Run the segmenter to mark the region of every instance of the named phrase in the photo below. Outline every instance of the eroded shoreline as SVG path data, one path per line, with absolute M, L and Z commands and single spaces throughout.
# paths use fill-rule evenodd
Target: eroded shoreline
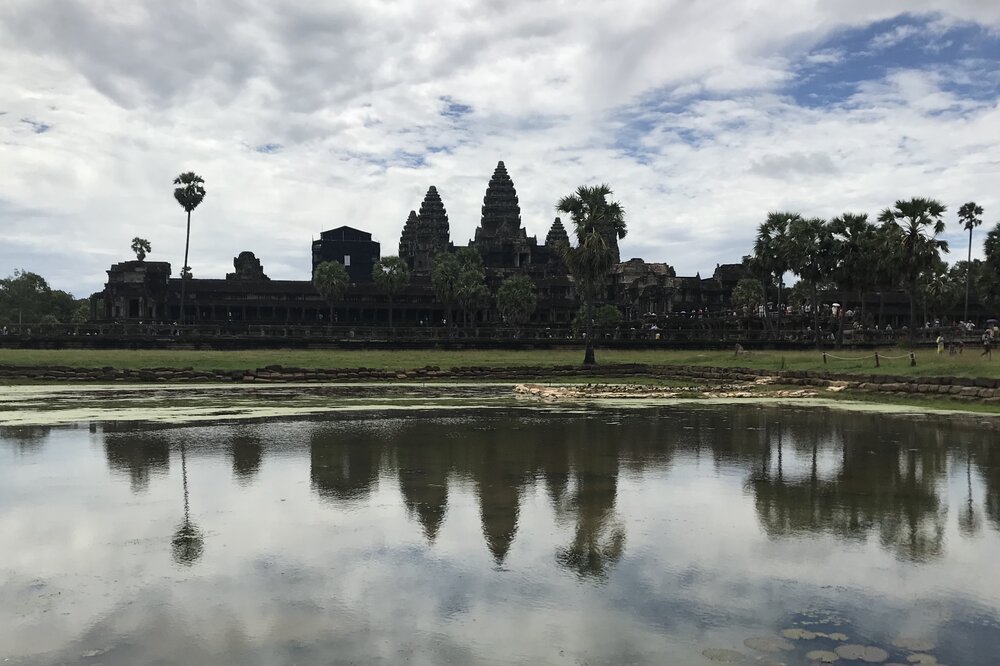
M 288 418 L 350 412 L 460 411 L 503 409 L 523 409 L 537 411 L 585 412 L 596 407 L 643 408 L 662 406 L 738 404 L 803 407 L 898 414 L 969 417 L 983 417 L 1000 425 L 1000 414 L 932 405 L 896 404 L 852 399 L 837 387 L 822 389 L 803 389 L 757 381 L 743 384 L 653 386 L 633 384 L 579 384 L 488 382 L 440 382 L 423 384 L 379 382 L 357 383 L 290 383 L 278 385 L 214 384 L 157 386 L 139 385 L 56 385 L 0 386 L 0 427 L 59 426 L 99 422 L 169 423 L 178 424 L 218 421 Z

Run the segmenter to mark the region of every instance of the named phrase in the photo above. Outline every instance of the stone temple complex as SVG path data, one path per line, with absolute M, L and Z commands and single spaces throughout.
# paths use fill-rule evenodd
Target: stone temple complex
M 187 282 L 183 318 L 180 304 L 181 279 L 172 275 L 170 263 L 128 260 L 111 266 L 104 290 L 91 296 L 92 318 L 96 321 L 148 321 L 202 323 L 304 324 L 329 323 L 329 305 L 322 300 L 309 280 L 270 280 L 261 261 L 252 251 L 243 251 L 234 258 L 234 271 L 221 279 L 192 278 Z M 516 187 L 503 162 L 498 163 L 485 189 L 479 225 L 467 246 L 481 256 L 490 296 L 471 316 L 471 321 L 485 325 L 502 323 L 494 299 L 501 282 L 512 274 L 525 274 L 536 284 L 539 302 L 530 322 L 548 327 L 567 327 L 579 308 L 573 282 L 562 260 L 562 249 L 571 243 L 571 235 L 559 217 L 554 218 L 542 244 L 524 228 Z M 730 292 L 744 274 L 741 264 L 718 266 L 711 277 L 678 277 L 671 266 L 635 258 L 617 263 L 609 277 L 608 302 L 617 306 L 626 321 L 634 322 L 682 311 L 715 311 L 728 309 Z M 452 305 L 438 302 L 430 278 L 436 256 L 461 248 L 453 243 L 446 203 L 436 187 L 430 185 L 418 210 L 411 210 L 402 227 L 397 252 L 413 271 L 410 283 L 392 300 L 393 320 L 395 326 L 434 326 L 447 322 Z M 365 231 L 346 226 L 324 231 L 312 246 L 312 269 L 324 261 L 339 261 L 346 266 L 352 283 L 343 300 L 333 306 L 334 323 L 355 326 L 388 324 L 390 300 L 372 283 L 371 269 L 380 256 L 380 245 Z M 618 242 L 613 233 L 607 239 L 618 257 Z

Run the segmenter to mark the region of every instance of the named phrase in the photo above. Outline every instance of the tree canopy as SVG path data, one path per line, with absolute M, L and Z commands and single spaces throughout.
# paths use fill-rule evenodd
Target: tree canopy
M 63 323 L 78 322 L 81 317 L 81 308 L 86 306 L 86 299 L 76 299 L 70 294 L 64 291 L 52 289 L 43 277 L 30 271 L 16 270 L 13 275 L 0 280 L 0 324 Z
M 177 186 L 174 190 L 174 196 L 177 201 L 187 213 L 190 213 L 200 205 L 206 195 L 206 190 L 204 186 L 204 179 L 200 176 L 193 172 L 186 172 L 177 176 L 173 182 Z
M 333 323 L 333 303 L 343 298 L 350 283 L 349 274 L 342 263 L 334 261 L 319 263 L 314 272 L 313 279 L 313 285 L 324 300 L 328 302 L 330 310 L 329 323 Z
M 138 261 L 143 261 L 148 253 L 151 252 L 151 246 L 149 241 L 143 238 L 137 237 L 132 238 L 131 249 L 134 254 L 135 253 Z
M 587 328 L 584 364 L 595 363 L 593 340 L 594 307 L 605 295 L 608 276 L 617 259 L 612 241 L 624 238 L 627 232 L 624 209 L 619 202 L 607 200 L 613 193 L 609 185 L 603 184 L 597 186 L 581 186 L 572 194 L 561 198 L 556 205 L 557 210 L 569 215 L 574 225 L 577 242 L 576 247 L 565 247 L 563 258 L 574 280 L 574 286 L 583 303 Z
M 505 322 L 513 326 L 520 326 L 527 322 L 536 309 L 537 303 L 537 290 L 533 281 L 525 275 L 514 275 L 504 280 L 497 292 L 497 308 Z

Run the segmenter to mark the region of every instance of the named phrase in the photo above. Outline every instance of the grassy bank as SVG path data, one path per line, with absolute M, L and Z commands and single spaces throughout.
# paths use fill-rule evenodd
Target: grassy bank
M 166 367 L 233 370 L 261 368 L 270 365 L 310 368 L 363 367 L 382 369 L 409 369 L 431 366 L 446 368 L 461 366 L 503 367 L 525 365 L 536 366 L 580 364 L 583 354 L 582 350 L 533 350 L 529 351 L 485 350 L 468 351 L 408 350 L 395 351 L 277 350 L 242 351 L 142 350 L 0 350 L 0 365 L 138 368 Z M 869 352 L 829 352 L 834 355 L 856 360 L 829 359 L 824 366 L 821 354 L 815 351 L 753 352 L 737 357 L 732 352 L 672 350 L 642 351 L 597 350 L 598 363 L 631 363 L 697 365 L 720 367 L 746 367 L 769 370 L 824 370 L 871 374 L 877 373 L 924 376 L 1000 377 L 1000 351 L 994 361 L 987 361 L 971 349 L 958 356 L 938 355 L 931 350 L 917 351 L 917 366 L 910 367 L 906 350 L 881 351 L 881 367 L 876 368 Z

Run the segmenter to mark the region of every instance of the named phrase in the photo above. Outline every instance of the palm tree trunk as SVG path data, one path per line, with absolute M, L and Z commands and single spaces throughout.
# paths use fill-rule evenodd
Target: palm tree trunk
M 909 336 L 911 343 L 916 341 L 916 304 L 915 300 L 916 282 L 917 281 L 913 280 L 910 282 L 909 297 L 910 313 L 909 332 Z
M 837 350 L 842 349 L 844 336 L 845 314 L 845 307 L 844 303 L 841 303 L 838 312 L 838 329 Z M 845 298 L 840 300 L 846 300 Z
M 585 328 L 586 332 L 586 338 L 585 355 L 583 365 L 588 366 L 596 364 L 593 338 L 594 334 L 593 319 L 593 306 L 592 301 L 588 299 L 586 305 L 586 324 Z
M 334 310 L 333 303 L 332 299 L 329 303 L 329 310 L 328 333 L 332 336 L 333 316 Z
M 185 299 L 186 283 L 185 270 L 188 265 L 189 248 L 191 211 L 187 210 L 186 238 L 184 260 L 181 273 L 181 278 L 182 282 L 181 289 L 181 297 L 179 317 L 179 321 L 182 326 L 185 322 L 184 311 L 185 313 Z
M 389 317 L 389 328 L 390 338 L 394 337 L 393 334 L 393 299 L 392 294 L 389 294 L 388 301 L 389 309 L 388 313 Z
M 813 315 L 814 325 L 814 337 L 816 348 L 820 349 L 819 313 L 818 308 L 818 290 L 816 282 L 814 281 L 811 286 L 811 295 Z
M 968 258 L 967 262 L 966 273 L 965 298 L 964 309 L 964 314 L 963 321 L 968 321 L 969 297 L 971 274 L 971 255 L 972 237 L 973 231 L 970 226 L 969 233 Z
M 778 292 L 777 315 L 777 322 L 778 336 L 779 340 L 781 339 L 782 323 L 782 293 L 783 279 L 779 276 L 778 285 Z

